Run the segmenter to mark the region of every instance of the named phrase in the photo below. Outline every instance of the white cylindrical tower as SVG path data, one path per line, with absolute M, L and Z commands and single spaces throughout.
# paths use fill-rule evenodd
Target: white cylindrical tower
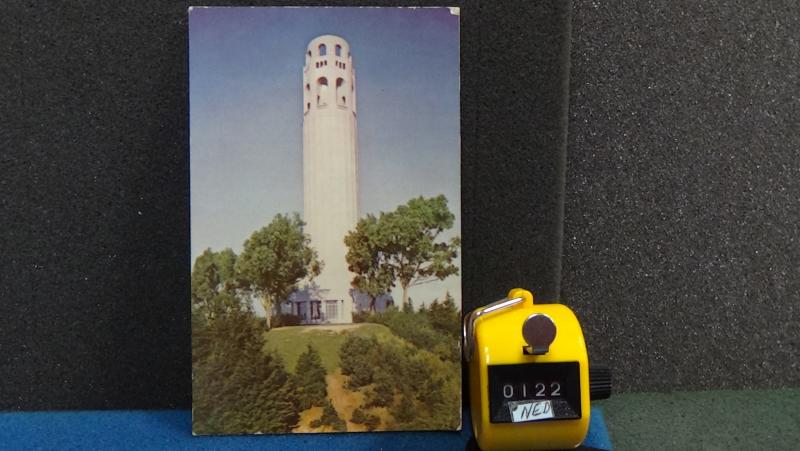
M 357 145 L 355 76 L 349 44 L 339 36 L 323 35 L 312 40 L 307 46 L 303 74 L 303 167 L 305 231 L 310 235 L 312 244 L 324 264 L 322 272 L 314 281 L 318 288 L 315 296 L 318 302 L 315 306 L 322 321 L 337 323 L 352 323 L 353 298 L 351 292 L 352 273 L 347 270 L 345 235 L 355 227 L 358 216 L 357 193 Z

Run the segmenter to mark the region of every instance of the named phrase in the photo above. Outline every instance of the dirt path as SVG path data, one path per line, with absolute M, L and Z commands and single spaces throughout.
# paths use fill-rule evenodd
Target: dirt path
M 363 403 L 364 397 L 363 393 L 350 391 L 345 387 L 345 383 L 348 378 L 341 373 L 341 368 L 337 368 L 335 372 L 326 376 L 327 388 L 328 397 L 339 415 L 346 423 L 348 432 L 363 431 L 367 431 L 364 425 L 353 423 L 350 420 L 355 409 Z
M 339 367 L 333 374 L 326 375 L 327 391 L 328 396 L 339 417 L 346 422 L 348 432 L 361 431 L 367 431 L 364 425 L 353 423 L 349 421 L 355 409 L 362 404 L 365 396 L 361 393 L 348 390 L 345 386 L 348 377 L 343 375 Z M 323 407 L 312 407 L 300 413 L 300 418 L 298 422 L 298 426 L 291 431 L 294 432 L 332 432 L 332 428 L 328 426 L 316 428 L 311 427 L 311 423 L 316 420 L 322 417 Z

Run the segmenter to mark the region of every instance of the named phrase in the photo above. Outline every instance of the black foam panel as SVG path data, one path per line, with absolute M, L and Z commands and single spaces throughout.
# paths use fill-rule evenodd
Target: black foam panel
M 576 2 L 574 12 L 565 219 L 563 293 L 583 321 L 591 359 L 609 362 L 615 371 L 616 388 L 623 391 L 657 391 L 800 386 L 800 182 L 800 78 L 800 7 L 796 1 L 714 1 L 708 2 Z
M 0 102 L 0 240 L 0 409 L 187 408 L 190 404 L 189 244 L 187 77 L 187 2 L 126 2 L 75 1 L 66 3 L 7 1 L 0 16 L 0 70 L 3 96 Z M 462 7 L 463 269 L 465 309 L 492 301 L 514 286 L 532 287 L 545 300 L 558 296 L 570 9 L 568 1 L 452 2 Z M 293 2 L 310 5 L 324 2 Z

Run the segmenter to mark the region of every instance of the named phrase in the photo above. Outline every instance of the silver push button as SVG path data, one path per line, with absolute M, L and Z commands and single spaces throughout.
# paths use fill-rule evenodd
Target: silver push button
M 550 317 L 544 314 L 536 313 L 528 317 L 524 322 L 522 328 L 522 335 L 528 346 L 523 348 L 524 353 L 530 355 L 542 355 L 547 353 L 551 344 L 555 338 L 557 330 L 556 325 Z

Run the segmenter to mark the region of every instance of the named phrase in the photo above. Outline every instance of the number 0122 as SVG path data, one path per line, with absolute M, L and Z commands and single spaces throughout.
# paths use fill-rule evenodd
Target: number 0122
M 541 382 L 514 384 L 504 384 L 502 388 L 504 398 L 509 399 L 550 398 L 561 396 L 561 384 L 558 380 L 551 382 Z

